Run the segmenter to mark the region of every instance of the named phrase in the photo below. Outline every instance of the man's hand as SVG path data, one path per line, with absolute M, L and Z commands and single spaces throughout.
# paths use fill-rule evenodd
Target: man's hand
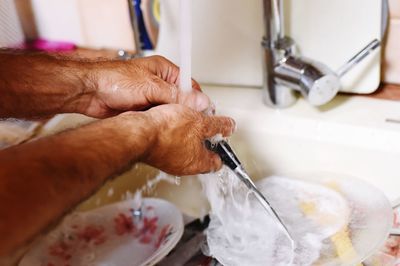
M 234 132 L 235 124 L 231 118 L 214 116 L 207 116 L 184 106 L 176 105 L 166 105 L 155 107 L 146 112 L 149 117 L 149 121 L 154 125 L 154 131 L 156 135 L 152 145 L 148 150 L 142 160 L 147 163 L 168 173 L 178 175 L 186 175 L 204 173 L 218 170 L 222 166 L 220 157 L 216 154 L 206 149 L 203 141 L 220 133 L 224 138 L 229 136 Z
M 208 97 L 201 92 L 199 84 L 193 80 L 192 85 L 192 91 L 187 93 L 183 92 L 178 88 L 179 76 L 179 68 L 168 60 L 160 56 L 146 57 L 148 58 L 135 59 L 128 61 L 121 61 L 101 62 L 93 69 L 93 73 L 88 77 L 94 80 L 88 84 L 93 84 L 93 88 L 84 95 L 88 99 L 81 101 L 84 104 L 80 106 L 78 110 L 87 115 L 102 118 L 111 116 L 126 111 L 132 111 L 145 110 L 157 105 L 163 104 L 178 103 L 188 106 L 198 111 L 202 111 L 210 107 L 210 101 Z
M 4 51 L 0 50 L 0 118 L 14 117 L 19 118 L 44 117 L 60 113 L 79 113 L 98 118 L 106 118 L 127 111 L 133 111 L 146 110 L 156 105 L 172 103 L 180 103 L 199 111 L 206 109 L 211 105 L 208 97 L 200 91 L 199 85 L 193 80 L 193 91 L 185 94 L 178 89 L 177 84 L 179 77 L 179 68 L 165 58 L 157 56 L 126 61 L 114 60 L 98 60 L 94 61 L 23 52 Z
M 215 170 L 221 167 L 221 162 L 217 155 L 207 150 L 203 143 L 205 139 L 220 133 L 224 136 L 229 136 L 234 129 L 234 123 L 232 119 L 224 117 L 209 117 L 182 105 L 174 104 L 158 106 L 144 112 L 126 112 L 111 118 L 100 120 L 79 128 L 5 149 L 0 152 L 0 256 L 8 255 L 24 244 L 34 239 L 36 235 L 92 194 L 109 178 L 117 175 L 130 168 L 134 162 L 142 161 L 171 174 L 180 175 L 198 174 Z

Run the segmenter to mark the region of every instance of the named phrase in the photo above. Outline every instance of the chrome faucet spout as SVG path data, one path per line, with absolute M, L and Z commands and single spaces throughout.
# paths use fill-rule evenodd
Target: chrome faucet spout
M 275 42 L 279 39 L 284 38 L 283 17 L 283 0 L 264 0 L 264 12 L 265 34 L 265 39 L 271 43 Z
M 130 59 L 143 57 L 143 53 L 142 44 L 140 38 L 140 33 L 138 23 L 138 18 L 136 13 L 134 0 L 127 0 L 128 2 L 129 14 L 130 18 L 130 22 L 133 35 L 133 39 L 135 48 L 135 52 L 133 53 L 127 51 L 123 49 L 118 50 L 118 59 L 123 60 L 130 60 Z
M 283 108 L 292 105 L 296 100 L 295 92 L 289 88 L 283 86 L 277 83 L 275 77 L 274 70 L 276 63 L 284 59 L 287 54 L 292 53 L 293 44 L 292 41 L 284 36 L 283 21 L 284 21 L 283 6 L 283 0 L 263 0 L 265 34 L 262 41 L 263 57 L 263 99 L 266 104 L 274 107 Z

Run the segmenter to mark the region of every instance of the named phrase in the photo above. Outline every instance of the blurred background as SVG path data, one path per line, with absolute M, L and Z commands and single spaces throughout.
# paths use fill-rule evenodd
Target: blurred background
M 144 50 L 151 50 L 157 47 L 157 43 L 161 16 L 160 1 L 168 2 L 168 0 L 1 0 L 0 5 L 0 47 L 4 47 L 63 52 L 74 50 L 78 47 L 82 49 L 75 52 L 88 56 L 117 56 L 118 50 L 123 50 L 133 54 L 138 51 L 137 46 Z M 400 60 L 395 60 L 400 58 L 400 0 L 389 0 L 390 16 L 388 20 L 388 29 L 385 41 L 382 65 L 382 81 L 394 84 L 400 84 Z M 220 14 L 229 13 L 236 16 L 234 12 L 229 11 L 229 5 L 225 8 L 211 3 L 208 12 L 215 15 L 217 9 L 227 9 Z M 233 6 L 239 1 L 232 1 L 232 8 L 239 9 Z M 239 15 L 246 12 L 243 7 Z M 208 18 L 203 17 L 205 25 Z M 223 1 L 225 6 L 230 2 Z M 168 23 L 171 18 L 165 18 Z
M 1 0 L 0 5 L 0 47 L 20 48 L 64 52 L 72 50 L 78 47 L 82 48 L 113 51 L 122 49 L 134 53 L 137 49 L 133 28 L 137 27 L 139 41 L 142 49 L 153 49 L 157 43 L 158 27 L 160 17 L 159 0 L 39 0 Z

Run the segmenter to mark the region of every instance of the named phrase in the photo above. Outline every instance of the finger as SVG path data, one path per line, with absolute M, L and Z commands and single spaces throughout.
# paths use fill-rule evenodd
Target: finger
M 193 164 L 190 170 L 190 174 L 204 174 L 206 173 L 218 171 L 222 166 L 222 162 L 220 156 L 215 153 L 208 150 L 204 147 L 203 147 L 200 152 L 198 156 L 199 159 L 197 159 L 195 164 Z
M 175 74 L 173 75 L 170 75 L 168 80 L 166 81 L 173 83 L 178 86 L 179 86 L 180 78 L 180 68 L 176 68 L 178 69 L 174 69 L 173 73 Z M 202 91 L 201 88 L 200 84 L 194 79 L 192 77 L 191 81 L 191 85 L 192 89 L 198 91 Z M 175 72 L 176 70 L 178 71 L 177 73 Z M 176 76 L 173 76 L 175 75 L 176 73 Z
M 152 84 L 146 89 L 144 93 L 147 100 L 150 104 L 158 105 L 159 104 L 165 104 L 178 103 L 179 98 L 179 94 L 180 92 L 177 86 L 170 84 L 167 82 L 157 77 L 156 77 L 152 79 Z
M 199 84 L 196 80 L 192 79 L 192 89 L 199 90 L 197 91 L 202 91 L 200 85 Z
M 191 86 L 193 90 L 199 91 L 201 92 L 202 90 L 199 83 L 194 79 L 192 77 L 191 82 Z M 180 70 L 179 68 L 179 72 L 177 77 L 176 78 L 175 84 L 178 86 L 179 86 L 180 78 Z
M 216 111 L 215 105 L 212 101 L 208 108 L 202 111 L 203 113 L 204 114 L 208 116 L 212 116 L 215 115 Z
M 231 135 L 234 131 L 236 126 L 235 121 L 231 118 L 227 117 L 213 116 L 205 116 L 204 118 L 203 127 L 204 125 L 204 130 L 203 137 L 205 138 L 209 138 L 213 137 L 218 134 L 220 134 L 224 137 L 227 137 Z
M 197 111 L 202 112 L 209 109 L 212 105 L 209 97 L 200 91 L 196 90 L 189 92 L 185 92 L 181 91 L 178 87 L 163 80 L 157 77 L 153 77 L 151 83 L 152 83 L 144 92 L 146 99 L 150 104 L 155 105 L 164 104 L 179 103 L 189 107 Z
M 180 73 L 180 68 L 172 62 L 166 58 L 161 56 L 155 55 L 157 56 L 151 56 L 146 58 L 149 62 L 148 67 L 151 73 L 158 75 L 161 79 L 162 79 L 167 82 L 172 84 L 179 85 Z M 201 92 L 201 88 L 199 84 L 196 80 L 192 79 L 191 81 L 192 85 L 192 89 L 194 89 Z
M 154 56 L 146 57 L 148 70 L 159 77 L 163 80 L 171 84 L 179 85 L 178 84 L 179 80 L 179 67 L 169 60 L 164 57 L 157 55 Z
M 164 57 L 156 55 L 157 56 L 152 56 L 144 58 L 147 62 L 147 66 L 149 71 L 154 74 L 161 78 L 163 80 L 167 82 L 172 84 L 179 85 L 180 72 L 180 68 L 172 62 Z M 199 91 L 201 91 L 201 88 L 199 84 L 196 80 L 192 79 L 191 81 L 192 85 L 192 89 Z
M 179 96 L 178 103 L 182 104 L 191 108 L 197 111 L 202 112 L 208 109 L 212 105 L 210 100 L 208 96 L 200 91 L 196 90 L 192 90 L 191 92 L 187 92 L 179 91 Z

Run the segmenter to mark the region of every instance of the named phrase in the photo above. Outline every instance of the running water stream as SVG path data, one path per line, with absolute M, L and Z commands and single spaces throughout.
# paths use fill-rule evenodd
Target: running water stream
M 211 220 L 207 233 L 208 255 L 215 257 L 225 266 L 250 266 L 267 265 L 284 266 L 288 265 L 303 266 L 309 266 L 314 264 L 324 252 L 333 252 L 327 248 L 331 236 L 340 230 L 347 222 L 349 215 L 349 208 L 345 199 L 338 193 L 326 187 L 302 181 L 279 177 L 270 177 L 264 180 L 259 186 L 260 191 L 266 195 L 288 227 L 295 242 L 295 249 L 293 250 L 290 241 L 282 229 L 271 216 L 267 215 L 264 209 L 259 205 L 254 196 L 238 179 L 229 169 L 224 169 L 217 174 L 210 174 L 200 176 L 204 191 L 211 205 L 211 211 L 210 216 Z
M 180 73 L 179 86 L 182 91 L 189 92 L 192 90 L 191 71 L 191 63 L 192 29 L 192 25 L 191 0 L 180 0 Z
M 277 223 L 275 219 L 267 214 L 265 210 L 259 205 L 254 196 L 239 180 L 233 173 L 226 169 L 220 172 L 218 177 L 214 174 L 200 176 L 204 191 L 211 205 L 210 224 L 207 231 L 208 255 L 216 257 L 223 264 L 229 266 L 241 266 L 274 265 L 278 266 L 295 265 L 301 266 L 312 265 L 319 257 L 324 245 L 324 241 L 343 227 L 343 219 L 336 219 L 335 212 L 342 217 L 348 216 L 346 203 L 340 195 L 323 187 L 309 184 L 299 181 L 293 181 L 277 178 L 270 178 L 267 185 L 262 188 L 274 202 L 279 210 L 289 223 L 289 230 L 297 244 L 293 251 L 292 241 Z M 180 0 L 180 69 L 179 88 L 185 92 L 190 92 L 192 88 L 191 71 L 192 20 L 191 5 L 191 0 Z M 319 211 L 314 217 L 306 217 L 299 206 L 302 202 Z M 317 225 L 322 219 L 326 223 L 326 217 L 330 217 L 328 224 L 323 227 Z

